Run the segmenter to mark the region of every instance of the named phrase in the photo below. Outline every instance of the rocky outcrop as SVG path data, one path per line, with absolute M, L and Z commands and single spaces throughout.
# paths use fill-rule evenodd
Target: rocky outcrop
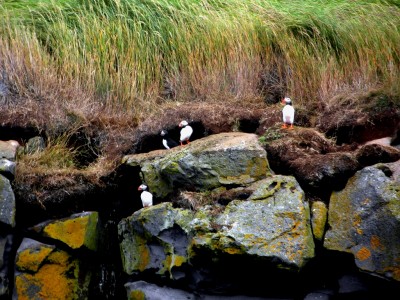
M 397 260 L 400 247 L 396 240 L 399 196 L 397 192 L 400 169 L 398 162 L 399 149 L 386 145 L 338 146 L 314 130 L 297 127 L 289 132 L 277 131 L 272 140 L 260 139 L 257 135 L 238 132 L 216 134 L 193 141 L 188 146 L 124 156 L 121 166 L 124 173 L 115 175 L 120 181 L 110 181 L 113 186 L 103 198 L 97 198 L 100 193 L 92 195 L 91 209 L 84 212 L 79 204 L 86 201 L 82 193 L 74 193 L 72 203 L 64 200 L 61 207 L 57 195 L 75 192 L 64 183 L 41 204 L 46 214 L 37 216 L 51 216 L 26 228 L 20 225 L 9 207 L 2 217 L 0 243 L 0 298 L 13 292 L 15 299 L 34 298 L 38 295 L 44 299 L 61 298 L 78 299 L 160 299 L 167 296 L 176 299 L 246 299 L 255 296 L 263 298 L 310 299 L 329 296 L 350 298 L 355 292 L 365 296 L 375 292 L 384 293 L 391 291 L 381 281 L 374 283 L 376 275 L 393 284 L 396 292 L 400 291 Z M 129 208 L 140 203 L 137 187 L 144 179 L 157 199 L 152 207 L 138 209 L 121 217 L 115 211 L 123 202 Z M 5 168 L 2 176 L 11 182 L 12 168 Z M 77 212 L 61 218 L 58 213 L 68 206 L 63 213 Z M 56 185 L 62 181 L 61 177 L 51 181 Z M 10 203 L 12 193 L 3 198 Z M 360 270 L 374 276 L 363 277 Z M 123 289 L 124 296 L 115 292 Z M 127 194 L 118 191 L 127 188 Z

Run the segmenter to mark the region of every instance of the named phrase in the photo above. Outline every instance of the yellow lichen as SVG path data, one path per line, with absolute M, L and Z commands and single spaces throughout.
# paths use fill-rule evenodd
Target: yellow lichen
M 223 251 L 229 254 L 241 254 L 242 252 L 241 250 L 236 248 L 230 247 L 223 249 Z
M 28 270 L 26 271 L 36 272 L 39 268 L 42 263 L 46 258 L 53 250 L 53 247 L 48 246 L 44 246 L 39 249 L 35 250 L 29 249 L 22 251 L 18 254 L 16 262 L 16 266 L 19 270 L 23 271 Z
M 173 255 L 173 260 L 171 264 L 171 266 L 175 266 L 178 267 L 180 266 L 187 261 L 186 258 L 186 257 L 178 255 Z
M 146 244 L 141 244 L 139 247 L 139 254 L 140 252 L 139 260 L 137 268 L 140 271 L 144 271 L 148 265 L 150 261 L 150 252 Z
M 370 258 L 371 254 L 370 250 L 368 248 L 364 247 L 363 247 L 355 254 L 357 255 L 355 255 L 358 260 L 363 261 L 369 258 Z
M 371 246 L 373 250 L 384 250 L 385 248 L 385 247 L 380 241 L 379 237 L 375 235 L 374 234 L 371 238 Z
M 128 296 L 128 300 L 144 300 L 146 299 L 145 295 L 142 291 L 136 290 L 132 291 L 131 291 Z
M 172 267 L 171 264 L 171 263 L 173 259 L 171 255 L 167 255 L 164 261 L 163 262 L 163 268 L 157 273 L 162 274 L 164 274 L 167 270 L 170 271 Z
M 44 264 L 40 268 L 35 274 L 22 273 L 21 275 L 16 276 L 16 290 L 18 295 L 18 299 L 52 299 L 56 300 L 69 299 L 78 299 L 78 297 L 75 293 L 79 284 L 77 275 L 75 271 L 75 277 L 71 277 L 67 274 L 71 269 L 78 270 L 78 265 L 76 261 L 69 263 L 69 255 L 63 251 L 58 251 L 49 255 L 49 260 Z
M 389 267 L 385 268 L 384 272 L 387 273 L 391 273 L 393 279 L 399 281 L 400 281 L 400 266 L 391 266 L 393 267 Z
M 84 244 L 86 231 L 89 220 L 89 215 L 88 215 L 73 219 L 69 219 L 64 221 L 52 223 L 48 225 L 44 228 L 44 234 L 52 238 L 57 239 L 65 243 L 69 246 L 74 249 L 80 248 Z

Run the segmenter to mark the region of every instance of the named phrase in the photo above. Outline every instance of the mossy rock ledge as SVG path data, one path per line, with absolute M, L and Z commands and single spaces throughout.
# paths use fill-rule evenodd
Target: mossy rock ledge
M 245 186 L 264 178 L 271 173 L 264 148 L 259 144 L 257 135 L 238 132 L 231 132 L 212 135 L 192 142 L 188 145 L 177 147 L 170 150 L 158 150 L 142 154 L 128 155 L 124 157 L 122 163 L 134 167 L 139 167 L 150 190 L 155 197 L 162 198 L 179 189 L 202 191 L 210 190 L 222 186 Z

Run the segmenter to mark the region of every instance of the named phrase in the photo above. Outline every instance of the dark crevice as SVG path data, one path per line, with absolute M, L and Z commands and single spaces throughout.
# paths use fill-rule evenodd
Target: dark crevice
M 1 126 L 0 129 L 0 140 L 5 141 L 10 140 L 14 140 L 18 141 L 21 145 L 25 144 L 29 139 L 34 137 L 37 136 L 43 136 L 39 130 L 35 127 L 28 127 L 8 126 Z
M 166 150 L 162 143 L 162 137 L 160 134 L 162 129 L 167 130 L 171 139 L 179 143 L 180 135 L 180 130 L 182 129 L 176 126 L 172 128 L 164 128 L 160 129 L 157 133 L 146 134 L 142 134 L 142 135 L 134 148 L 127 152 L 126 154 L 134 154 L 145 153 L 156 150 L 162 149 Z M 192 141 L 202 138 L 208 135 L 208 131 L 205 129 L 204 125 L 200 122 L 189 122 L 189 124 L 193 129 L 193 133 L 190 139 Z
M 259 120 L 253 119 L 241 119 L 239 123 L 239 131 L 247 133 L 255 133 L 258 128 L 260 125 L 260 124 Z

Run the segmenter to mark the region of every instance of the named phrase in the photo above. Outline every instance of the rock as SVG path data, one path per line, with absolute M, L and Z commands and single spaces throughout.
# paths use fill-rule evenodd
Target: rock
M 275 175 L 254 184 L 258 186 L 246 201 L 235 200 L 229 203 L 224 211 L 212 222 L 219 228 L 218 232 L 194 237 L 196 247 L 208 247 L 213 250 L 217 250 L 232 254 L 241 254 L 256 255 L 260 257 L 276 257 L 288 268 L 300 269 L 305 266 L 306 262 L 314 256 L 314 244 L 310 224 L 310 213 L 308 204 L 305 202 L 304 193 L 294 178 L 285 176 Z
M 182 300 L 198 300 L 197 296 L 191 293 L 176 289 L 165 287 L 160 287 L 154 284 L 148 283 L 144 281 L 139 281 L 135 282 L 131 282 L 124 284 L 127 291 L 127 299 L 130 300 L 144 299 L 149 300 L 163 300 L 167 299 Z
M 3 158 L 1 159 L 0 160 L 0 173 L 2 174 L 11 180 L 13 180 L 15 175 L 15 173 L 16 163 L 13 161 L 8 160 L 8 159 Z
M 13 299 L 36 299 L 40 294 L 40 299 L 88 299 L 88 289 L 90 281 L 90 273 L 86 272 L 82 264 L 76 259 L 72 257 L 65 251 L 58 249 L 54 246 L 41 243 L 25 237 L 17 251 L 15 267 L 15 285 Z
M 35 136 L 37 137 L 30 138 L 24 147 L 24 153 L 27 154 L 33 154 L 37 152 L 40 152 L 44 150 L 46 146 L 45 142 L 43 138 L 39 136 Z
M 268 261 L 271 268 L 282 268 L 288 270 L 298 270 L 305 266 L 306 262 L 314 256 L 314 244 L 310 224 L 310 214 L 308 205 L 305 201 L 303 192 L 293 177 L 273 176 L 253 184 L 254 191 L 246 201 L 233 200 L 224 208 L 220 206 L 208 206 L 201 209 L 196 212 L 179 208 L 173 208 L 172 203 L 162 203 L 136 212 L 131 216 L 122 220 L 118 225 L 119 238 L 121 242 L 121 253 L 124 271 L 129 275 L 135 274 L 139 272 L 149 272 L 168 277 L 175 280 L 190 276 L 185 272 L 194 272 L 197 267 L 206 268 L 204 264 L 197 265 L 192 263 L 194 258 L 213 265 L 213 260 L 225 255 L 236 259 L 238 263 L 250 256 L 260 263 L 260 269 Z M 200 277 L 196 280 L 200 281 L 208 279 Z
M 124 156 L 123 163 L 133 167 L 140 166 L 149 189 L 155 197 L 163 198 L 177 189 L 186 189 L 200 191 L 210 190 L 222 186 L 245 186 L 265 177 L 270 172 L 265 150 L 259 145 L 257 135 L 236 132 L 217 134 L 194 141 L 187 146 L 174 148 L 168 151 L 154 151 L 150 153 Z
M 16 202 L 13 190 L 10 181 L 6 178 L 0 174 L 0 223 L 2 223 L 15 228 L 16 222 Z
M 19 143 L 17 141 L 13 140 L 8 140 L 10 141 L 0 141 L 0 158 L 5 158 L 11 161 L 15 161 L 16 157 L 17 149 L 19 147 Z
M 47 237 L 61 241 L 73 249 L 85 248 L 93 251 L 97 250 L 99 235 L 99 220 L 97 212 L 82 212 L 84 213 L 74 214 L 67 218 L 56 220 L 52 220 L 41 223 L 31 228 L 31 229 L 45 237 Z
M 400 230 L 400 182 L 391 177 L 398 168 L 399 162 L 391 164 L 380 164 L 364 168 L 356 173 L 348 182 L 343 190 L 332 193 L 329 206 L 328 222 L 330 228 L 326 233 L 323 246 L 328 249 L 352 253 L 356 264 L 360 269 L 390 279 L 400 281 L 400 263 L 398 259 L 400 255 L 400 239 L 398 238 Z M 384 172 L 385 169 L 394 169 L 390 172 Z
M 160 286 L 150 283 L 143 281 L 138 281 L 134 282 L 129 282 L 125 284 L 125 286 L 127 293 L 127 299 L 130 300 L 144 299 L 149 300 L 164 300 L 168 299 L 179 300 L 269 300 L 265 298 L 245 296 L 246 295 L 231 295 L 227 296 L 221 295 L 215 295 L 203 294 L 196 292 L 197 293 L 192 293 L 182 290 L 172 288 L 164 286 Z M 278 299 L 286 300 L 282 298 Z
M 311 205 L 311 222 L 314 238 L 320 241 L 322 240 L 325 233 L 325 229 L 327 218 L 328 209 L 325 203 L 321 201 L 314 201 Z
M 194 217 L 194 213 L 188 210 L 176 209 L 172 208 L 172 203 L 162 203 L 136 212 L 132 216 L 122 220 L 118 225 L 118 232 L 120 239 L 120 243 L 123 268 L 126 273 L 130 275 L 136 272 L 141 272 L 148 270 L 174 278 L 174 270 L 178 271 L 182 264 L 187 262 L 188 256 L 187 251 L 191 237 L 189 232 L 190 228 L 190 222 Z M 179 272 L 175 273 L 180 276 Z

